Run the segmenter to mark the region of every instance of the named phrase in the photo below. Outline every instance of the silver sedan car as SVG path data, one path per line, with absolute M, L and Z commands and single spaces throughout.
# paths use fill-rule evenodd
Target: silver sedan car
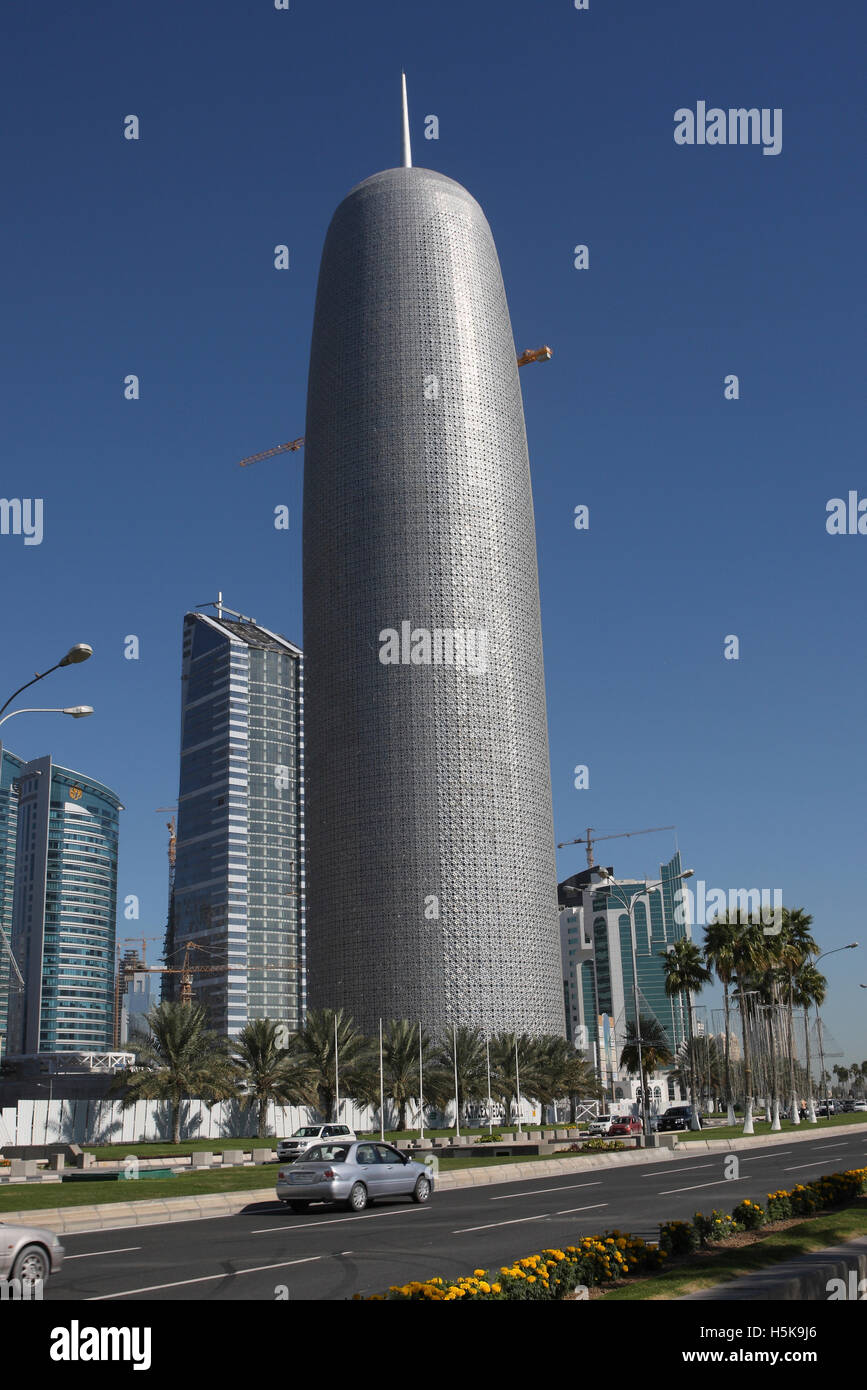
M 45 1282 L 50 1274 L 56 1273 L 60 1269 L 65 1253 L 57 1234 L 44 1228 L 13 1225 L 0 1221 L 0 1280 L 19 1280 L 24 1284 L 33 1284 L 37 1281 Z
M 314 1146 L 291 1165 L 278 1171 L 276 1191 L 278 1198 L 295 1212 L 304 1211 L 314 1202 L 337 1202 L 358 1213 L 372 1202 L 381 1198 L 405 1196 L 420 1204 L 428 1203 L 433 1187 L 433 1174 L 428 1168 L 388 1145 L 380 1142 L 357 1141 L 349 1143 L 328 1143 Z

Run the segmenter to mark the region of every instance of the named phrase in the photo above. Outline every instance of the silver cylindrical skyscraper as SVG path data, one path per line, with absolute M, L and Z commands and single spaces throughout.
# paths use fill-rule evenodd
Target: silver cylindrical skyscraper
M 306 780 L 309 1000 L 312 1007 L 341 1006 L 368 1032 L 380 1018 L 403 1017 L 439 1031 L 451 1024 L 562 1034 L 564 1023 L 536 548 L 527 446 L 515 348 L 497 253 L 483 211 L 465 188 L 439 173 L 405 166 L 378 174 L 355 187 L 337 209 L 327 235 L 317 293 L 307 408 L 304 507 L 304 644 L 306 656 Z

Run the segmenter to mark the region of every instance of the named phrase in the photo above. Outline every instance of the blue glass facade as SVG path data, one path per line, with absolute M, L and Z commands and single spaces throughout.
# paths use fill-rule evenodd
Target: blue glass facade
M 114 962 L 116 924 L 119 799 L 108 787 L 43 757 L 24 764 L 17 774 L 18 799 L 12 931 L 12 947 L 26 983 L 26 990 L 9 993 L 7 1050 L 20 1053 L 107 1050 L 112 1045 Z
M 0 938 L 0 1039 L 4 1041 L 7 1030 L 7 1017 L 11 970 L 9 956 L 11 947 L 17 820 L 17 793 L 12 785 L 25 763 L 0 745 L 0 927 L 2 931 Z M 4 1042 L 0 1041 L 0 1048 L 4 1047 Z
M 196 964 L 211 964 L 213 973 L 193 975 L 193 993 L 208 1008 L 213 1028 L 235 1036 L 250 1019 L 269 1017 L 296 1031 L 304 1020 L 304 970 L 303 659 L 299 648 L 252 622 L 189 613 L 184 621 L 180 772 L 173 912 L 166 944 L 166 964 L 180 965 L 187 940 L 205 949 L 194 956 Z M 165 976 L 164 996 L 176 997 L 178 976 Z

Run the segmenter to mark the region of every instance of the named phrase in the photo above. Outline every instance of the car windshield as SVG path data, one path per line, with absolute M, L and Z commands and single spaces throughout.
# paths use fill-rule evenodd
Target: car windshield
M 320 1144 L 310 1148 L 304 1158 L 304 1162 L 315 1162 L 320 1161 L 333 1163 L 346 1161 L 348 1154 L 348 1146 L 344 1144 Z
M 298 1129 L 292 1135 L 293 1138 L 307 1138 L 318 1137 L 321 1131 L 319 1127 L 306 1126 Z

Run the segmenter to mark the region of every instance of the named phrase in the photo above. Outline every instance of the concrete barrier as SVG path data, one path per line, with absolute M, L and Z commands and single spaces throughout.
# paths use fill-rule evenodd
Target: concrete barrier
M 245 1160 L 245 1152 L 242 1150 L 224 1150 L 222 1154 L 222 1163 L 224 1167 L 231 1166 L 242 1165 Z
M 214 1162 L 214 1155 L 212 1152 L 200 1151 L 194 1151 L 191 1155 L 191 1165 L 192 1169 L 210 1168 Z

